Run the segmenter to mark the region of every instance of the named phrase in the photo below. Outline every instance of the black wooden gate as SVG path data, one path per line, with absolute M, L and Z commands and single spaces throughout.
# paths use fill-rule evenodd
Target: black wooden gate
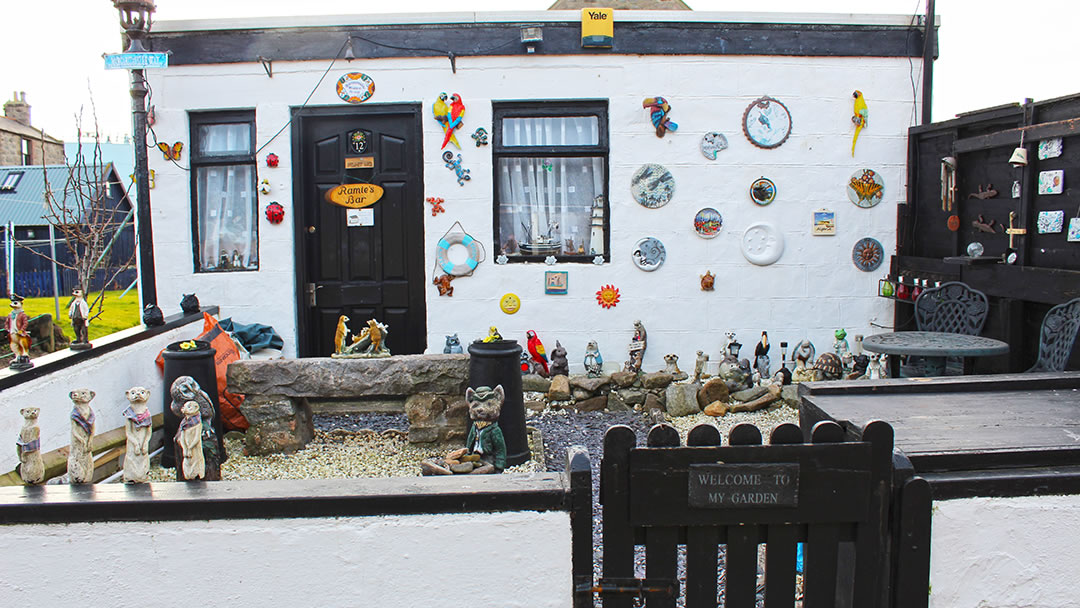
M 592 576 L 579 572 L 576 606 L 593 606 L 593 593 L 599 593 L 605 608 L 637 606 L 674 607 L 683 592 L 687 608 L 751 608 L 763 601 L 767 608 L 795 606 L 797 594 L 796 554 L 799 543 L 803 543 L 802 607 L 850 607 L 927 606 L 930 496 L 925 480 L 894 475 L 893 429 L 884 422 L 871 422 L 862 432 L 861 441 L 844 442 L 844 430 L 834 422 L 821 422 L 813 428 L 812 443 L 804 443 L 800 427 L 789 423 L 774 428 L 768 445 L 763 445 L 760 431 L 750 423 L 734 426 L 724 447 L 717 427 L 702 424 L 689 432 L 687 446 L 680 448 L 678 431 L 667 425 L 658 425 L 648 434 L 647 447 L 637 448 L 634 432 L 626 426 L 611 427 L 606 434 L 601 469 L 600 497 L 603 514 L 603 575 L 591 586 L 586 583 Z M 635 566 L 635 547 L 644 545 L 644 573 Z M 903 580 L 907 591 L 894 588 L 897 580 Z M 897 568 L 902 553 L 906 568 Z

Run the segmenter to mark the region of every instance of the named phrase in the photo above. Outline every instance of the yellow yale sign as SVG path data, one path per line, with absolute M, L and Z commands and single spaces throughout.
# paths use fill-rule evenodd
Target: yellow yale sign
M 588 8 L 582 10 L 582 30 L 581 47 L 586 48 L 611 48 L 613 43 L 613 8 Z
M 370 206 L 377 202 L 383 195 L 383 188 L 373 184 L 345 184 L 327 191 L 324 198 L 328 202 L 337 205 L 350 208 L 362 208 Z

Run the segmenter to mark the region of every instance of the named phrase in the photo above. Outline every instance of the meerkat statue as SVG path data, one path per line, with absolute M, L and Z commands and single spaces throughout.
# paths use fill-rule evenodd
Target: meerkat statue
M 152 432 L 152 418 L 147 405 L 150 394 L 149 390 L 143 387 L 135 386 L 126 391 L 125 395 L 130 405 L 122 413 L 125 420 L 124 426 L 126 435 L 126 449 L 123 468 L 123 478 L 126 483 L 147 483 L 149 476 L 149 443 Z
M 348 317 L 344 315 L 340 315 L 337 325 L 334 338 L 334 352 L 339 354 L 343 352 L 348 345 L 347 338 L 350 332 L 349 328 L 347 327 Z
M 696 357 L 693 381 L 695 383 L 700 383 L 705 376 L 705 370 L 709 360 L 709 355 L 704 353 L 702 350 L 697 350 Z
M 68 394 L 74 405 L 71 415 L 71 440 L 68 461 L 69 484 L 93 483 L 94 464 L 91 441 L 94 433 L 95 415 L 89 404 L 97 394 L 93 391 L 88 389 L 75 389 Z
M 188 401 L 183 404 L 181 412 L 184 416 L 174 440 L 177 446 L 182 453 L 182 462 L 177 466 L 182 466 L 185 480 L 201 479 L 205 477 L 205 460 L 203 455 L 202 436 L 202 423 L 199 404 L 194 401 Z
M 19 433 L 19 438 L 16 443 L 19 462 L 19 474 L 24 483 L 28 485 L 35 485 L 43 482 L 45 477 L 45 469 L 40 450 L 40 429 L 38 425 L 39 408 L 28 407 L 20 409 L 20 413 L 24 419 L 24 424 Z

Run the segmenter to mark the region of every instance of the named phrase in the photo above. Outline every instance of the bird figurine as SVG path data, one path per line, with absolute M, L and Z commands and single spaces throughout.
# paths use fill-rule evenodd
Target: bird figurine
M 446 131 L 446 135 L 442 144 L 441 149 L 445 149 L 446 145 L 450 142 L 452 138 L 455 138 L 454 131 L 461 127 L 465 111 L 464 105 L 460 95 L 455 93 L 450 96 L 451 103 L 449 107 L 448 122 L 444 127 Z
M 587 344 L 583 363 L 588 377 L 600 377 L 603 365 L 603 360 L 596 341 L 591 341 Z
M 503 339 L 495 326 L 490 326 L 488 336 L 482 339 L 482 343 L 489 343 L 497 341 L 501 341 Z
M 854 156 L 855 146 L 858 138 L 862 129 L 868 126 L 868 108 L 864 96 L 860 90 L 853 91 L 854 103 L 854 112 L 852 117 L 852 121 L 855 125 L 855 131 L 852 144 L 852 156 Z
M 642 106 L 645 108 L 650 109 L 652 122 L 656 130 L 657 137 L 663 137 L 667 131 L 676 131 L 679 126 L 667 117 L 670 111 L 670 106 L 664 97 L 651 97 L 644 100 Z
M 537 336 L 536 332 L 532 330 L 527 330 L 527 348 L 533 360 L 540 364 L 546 377 L 549 374 L 548 359 L 544 345 Z
M 435 119 L 439 122 L 443 129 L 445 138 L 448 129 L 450 108 L 446 102 L 448 97 L 446 93 L 441 92 L 432 107 Z M 455 145 L 459 149 L 461 148 L 455 136 L 451 130 L 449 141 Z M 444 142 L 443 147 L 446 147 Z
M 761 378 L 769 378 L 770 359 L 768 355 L 770 347 L 767 336 L 767 332 L 763 331 L 761 339 L 755 349 L 755 368 L 760 374 Z

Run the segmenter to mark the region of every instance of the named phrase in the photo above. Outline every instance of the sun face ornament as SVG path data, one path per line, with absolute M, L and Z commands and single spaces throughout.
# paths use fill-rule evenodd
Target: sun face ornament
M 603 285 L 596 293 L 596 298 L 600 306 L 606 309 L 614 308 L 620 300 L 620 294 L 618 289 L 612 285 Z

